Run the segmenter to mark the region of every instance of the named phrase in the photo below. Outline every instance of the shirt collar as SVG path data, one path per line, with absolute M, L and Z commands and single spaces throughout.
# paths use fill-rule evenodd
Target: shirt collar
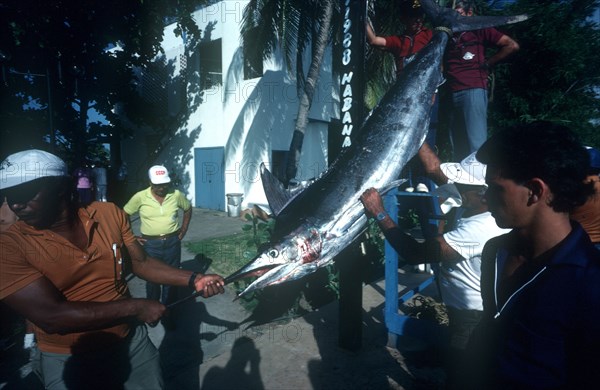
M 583 229 L 580 224 L 575 221 L 571 221 L 572 229 L 565 239 L 560 244 L 555 253 L 549 261 L 549 264 L 569 264 L 584 267 L 587 263 L 587 257 L 585 254 L 585 248 L 592 245 L 588 235 Z

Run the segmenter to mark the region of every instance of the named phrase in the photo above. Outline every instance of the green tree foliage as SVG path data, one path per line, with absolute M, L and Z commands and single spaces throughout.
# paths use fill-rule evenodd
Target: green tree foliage
M 499 7 L 496 1 L 477 0 L 478 15 L 505 15 L 528 14 L 531 19 L 517 24 L 497 27 L 520 43 L 521 50 L 506 62 L 498 65 L 494 70 L 488 119 L 490 131 L 516 123 L 537 120 L 548 120 L 566 124 L 578 133 L 585 144 L 600 148 L 600 68 L 595 64 L 600 64 L 600 27 L 589 18 L 600 5 L 599 0 L 520 0 L 509 6 Z M 366 102 L 372 108 L 394 82 L 392 56 L 382 51 L 370 49 L 368 53 L 367 71 L 368 83 Z M 401 33 L 402 28 L 397 21 L 398 6 L 396 1 L 380 1 L 371 6 L 369 14 L 377 34 L 382 36 Z M 440 110 L 441 143 L 443 143 L 447 117 L 443 98 Z M 449 7 L 453 1 L 444 1 Z
M 365 71 L 367 76 L 367 81 L 365 96 L 365 104 L 370 110 L 374 107 L 395 81 L 395 66 L 393 57 L 389 52 L 372 47 L 367 43 Z M 384 1 L 381 0 L 368 2 L 368 14 L 369 20 L 377 36 L 385 36 L 400 35 L 404 33 L 405 27 L 402 23 L 399 23 L 399 17 L 408 4 L 418 3 L 418 0 L 390 0 Z M 436 2 L 442 6 L 451 6 L 452 0 L 439 0 Z
M 521 0 L 504 12 L 511 14 L 527 13 L 531 18 L 524 22 L 500 28 L 520 43 L 521 50 L 505 65 L 499 65 L 495 72 L 496 78 L 493 100 L 490 106 L 490 123 L 494 128 L 534 120 L 547 120 L 564 124 L 570 127 L 578 133 L 585 144 L 600 147 L 600 66 L 600 26 L 594 24 L 589 18 L 600 4 L 597 0 L 548 1 L 531 0 Z
M 284 182 L 286 186 L 296 175 L 305 131 L 308 124 L 308 116 L 326 47 L 331 41 L 332 33 L 336 28 L 335 20 L 339 15 L 338 0 L 251 0 L 245 10 L 241 30 L 244 54 L 251 66 L 257 69 L 260 62 L 268 58 L 281 49 L 289 72 L 294 64 L 299 101 L 298 114 L 289 153 Z M 311 63 L 305 76 L 302 58 L 307 48 L 311 49 Z
M 7 0 L 0 2 L 0 33 L 3 38 L 0 49 L 4 55 L 2 59 L 2 73 L 0 126 L 2 141 L 2 155 L 26 147 L 46 147 L 57 149 L 70 160 L 81 161 L 95 152 L 99 139 L 118 139 L 127 133 L 114 109 L 117 103 L 139 100 L 136 90 L 134 69 L 147 67 L 160 52 L 165 25 L 177 20 L 179 34 L 186 33 L 192 43 L 199 40 L 200 32 L 190 16 L 195 7 L 208 1 L 133 0 L 129 1 L 107 0 L 101 2 L 89 0 Z M 137 126 L 156 121 L 151 109 L 144 114 L 131 116 Z M 87 113 L 92 108 L 106 118 L 109 123 L 99 122 L 89 126 Z M 52 118 L 48 117 L 48 104 L 51 104 Z M 28 76 L 20 73 L 37 75 Z

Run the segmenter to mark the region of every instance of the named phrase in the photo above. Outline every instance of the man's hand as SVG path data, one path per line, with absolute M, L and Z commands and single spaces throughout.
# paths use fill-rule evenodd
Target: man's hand
M 144 299 L 138 299 L 138 307 L 136 317 L 139 320 L 149 324 L 156 324 L 164 314 L 166 310 L 166 307 L 158 301 L 154 300 Z
M 361 195 L 360 199 L 364 206 L 367 216 L 371 217 L 375 217 L 380 213 L 385 213 L 382 199 L 380 195 L 377 190 L 373 188 L 369 188 Z
M 197 277 L 194 283 L 196 292 L 202 290 L 203 292 L 202 297 L 207 298 L 217 294 L 220 294 L 224 292 L 224 281 L 222 277 L 218 275 L 214 274 L 209 274 L 201 277 Z

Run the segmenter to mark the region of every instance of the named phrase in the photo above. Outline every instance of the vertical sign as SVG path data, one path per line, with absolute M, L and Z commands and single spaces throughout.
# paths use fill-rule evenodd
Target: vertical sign
M 350 146 L 355 138 L 364 119 L 364 89 L 365 81 L 364 72 L 365 42 L 366 0 L 342 0 L 341 56 L 337 56 L 340 68 L 340 85 L 341 125 L 335 141 L 329 143 L 329 154 L 336 156 L 341 150 Z M 338 347 L 355 352 L 361 348 L 362 332 L 362 274 L 361 269 L 364 265 L 364 259 L 358 245 L 353 244 L 339 255 L 339 289 L 340 293 L 339 304 L 339 310 Z
M 340 78 L 340 123 L 332 129 L 332 133 L 329 140 L 329 149 L 330 161 L 336 158 L 341 150 L 351 145 L 363 121 L 365 115 L 364 102 L 365 80 L 364 70 L 365 48 L 365 25 L 367 9 L 367 0 L 341 0 L 342 19 L 341 34 L 341 47 L 334 50 L 335 60 L 334 66 L 339 70 Z

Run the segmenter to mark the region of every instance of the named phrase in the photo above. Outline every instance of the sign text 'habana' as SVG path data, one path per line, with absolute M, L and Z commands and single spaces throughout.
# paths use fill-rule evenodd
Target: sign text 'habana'
M 341 94 L 342 106 L 341 110 L 342 118 L 342 134 L 343 138 L 342 145 L 342 149 L 351 146 L 351 135 L 354 124 L 352 118 L 351 110 L 353 103 L 353 98 L 351 82 L 353 77 L 352 64 L 353 60 L 352 55 L 352 34 L 351 29 L 352 25 L 351 14 L 351 4 L 350 0 L 344 0 L 343 38 L 342 67 L 343 70 L 341 82 Z
M 367 5 L 366 0 L 343 0 L 343 13 L 340 74 L 341 74 L 340 87 L 341 125 L 341 149 L 349 147 L 356 136 L 364 119 L 364 104 L 363 100 L 365 85 L 364 59 L 365 55 L 365 23 L 367 12 Z

